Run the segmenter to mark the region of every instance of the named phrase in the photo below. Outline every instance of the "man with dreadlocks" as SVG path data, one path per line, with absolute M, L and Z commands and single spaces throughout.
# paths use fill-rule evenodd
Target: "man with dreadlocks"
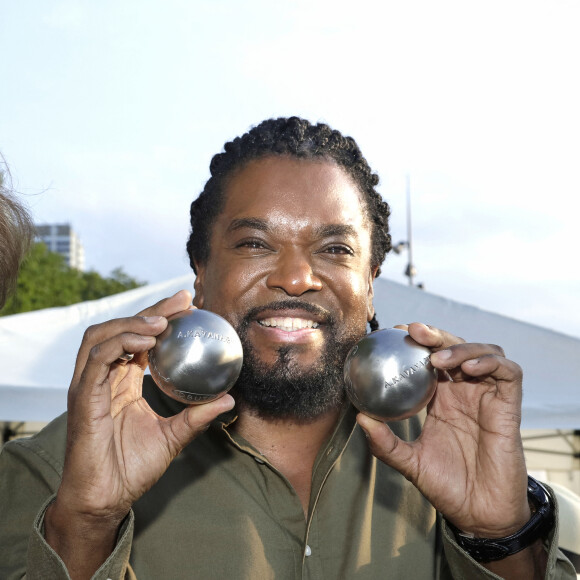
M 572 567 L 558 551 L 554 506 L 548 497 L 528 503 L 527 476 L 520 437 L 521 371 L 497 346 L 467 343 L 443 331 L 417 323 L 404 326 L 416 341 L 431 348 L 433 365 L 442 372 L 437 391 L 422 426 L 417 417 L 386 425 L 357 413 L 345 399 L 341 369 L 347 352 L 370 328 L 377 328 L 373 305 L 373 282 L 390 247 L 388 228 L 389 209 L 375 189 L 378 182 L 354 141 L 322 124 L 291 118 L 266 121 L 228 144 L 211 162 L 211 177 L 191 208 L 191 235 L 187 247 L 196 278 L 192 305 L 221 314 L 237 329 L 244 347 L 244 367 L 232 393 L 205 405 L 187 407 L 164 396 L 144 375 L 148 351 L 167 324 L 167 317 L 190 307 L 191 295 L 185 290 L 131 318 L 111 321 L 88 329 L 81 346 L 70 389 L 68 417 L 59 418 L 34 439 L 10 444 L 2 455 L 0 569 L 7 578 L 203 578 L 267 579 L 486 578 L 575 578 Z M 125 352 L 134 355 L 130 362 L 120 358 Z

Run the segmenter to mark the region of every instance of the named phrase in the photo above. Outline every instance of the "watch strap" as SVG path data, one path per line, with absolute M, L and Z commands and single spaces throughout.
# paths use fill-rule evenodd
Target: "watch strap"
M 530 546 L 539 538 L 546 537 L 553 525 L 554 519 L 554 502 L 548 490 L 539 482 L 532 477 L 528 475 L 528 499 L 535 510 L 530 519 L 520 530 L 509 536 L 502 538 L 482 538 L 474 537 L 461 531 L 448 521 L 446 523 L 454 533 L 458 545 L 477 561 L 482 563 L 499 560 L 516 553 Z

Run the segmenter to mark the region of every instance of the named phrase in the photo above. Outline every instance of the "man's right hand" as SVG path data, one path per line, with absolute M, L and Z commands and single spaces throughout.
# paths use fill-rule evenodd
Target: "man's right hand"
M 234 400 L 229 394 L 207 404 L 188 407 L 174 417 L 164 419 L 154 412 L 142 396 L 142 382 L 148 359 L 146 354 L 155 345 L 156 337 L 167 327 L 167 317 L 191 307 L 191 294 L 182 291 L 132 317 L 114 320 L 91 327 L 86 332 L 78 354 L 74 374 L 69 391 L 67 445 L 62 481 L 55 501 L 48 509 L 45 518 L 45 538 L 64 561 L 72 578 L 90 578 L 114 549 L 120 524 L 128 513 L 133 503 L 159 479 L 179 452 L 220 414 L 234 407 Z M 135 355 L 129 362 L 119 360 L 126 352 Z

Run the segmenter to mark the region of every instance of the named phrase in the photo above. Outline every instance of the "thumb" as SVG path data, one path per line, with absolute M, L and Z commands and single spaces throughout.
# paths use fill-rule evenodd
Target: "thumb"
M 357 421 L 367 437 L 371 453 L 386 464 L 400 472 L 403 476 L 413 482 L 413 476 L 416 464 L 414 451 L 412 445 L 404 441 L 397 437 L 386 423 L 374 419 L 360 412 L 357 416 Z
M 208 428 L 209 424 L 219 415 L 233 409 L 235 402 L 231 395 L 227 394 L 208 403 L 188 406 L 178 414 L 168 420 L 166 427 L 167 431 L 166 436 L 171 443 L 175 456 L 190 442 L 196 437 Z

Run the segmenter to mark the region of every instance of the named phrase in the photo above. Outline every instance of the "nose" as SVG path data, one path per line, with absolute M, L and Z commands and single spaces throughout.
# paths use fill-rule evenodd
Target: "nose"
M 322 282 L 314 273 L 309 259 L 299 250 L 284 250 L 281 253 L 274 267 L 267 277 L 267 286 L 272 289 L 280 289 L 290 296 L 299 296 L 309 291 L 320 291 L 322 288 Z

